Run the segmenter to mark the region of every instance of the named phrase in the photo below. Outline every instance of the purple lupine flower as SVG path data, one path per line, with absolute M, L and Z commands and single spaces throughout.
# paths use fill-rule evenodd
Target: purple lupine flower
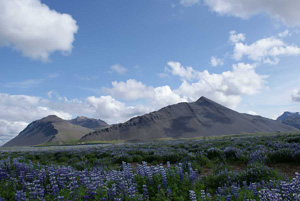
M 146 200 L 150 199 L 149 198 L 148 192 L 147 185 L 143 185 L 143 198 Z

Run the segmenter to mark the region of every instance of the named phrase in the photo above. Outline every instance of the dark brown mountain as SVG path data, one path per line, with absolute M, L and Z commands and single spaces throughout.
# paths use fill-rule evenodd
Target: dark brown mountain
M 287 125 L 294 127 L 298 129 L 300 129 L 300 114 L 298 112 L 294 113 L 288 112 L 284 112 L 282 115 L 277 118 L 277 121 L 279 121 L 284 124 Z
M 110 126 L 106 122 L 99 119 L 88 118 L 83 116 L 80 116 L 76 118 L 69 121 L 70 123 L 84 127 L 89 128 L 95 130 L 99 129 Z
M 5 144 L 4 143 L 3 147 L 19 146 L 27 146 L 38 145 L 48 143 L 53 143 L 62 144 L 69 141 L 75 141 L 79 139 L 86 134 L 94 130 L 87 128 L 83 127 L 73 124 L 66 120 L 64 120 L 54 115 L 51 115 L 31 123 L 17 136 Z
M 202 136 L 211 136 L 235 134 L 245 133 L 268 132 L 287 132 L 296 131 L 297 129 L 283 124 L 279 122 L 259 116 L 239 113 L 214 102 L 204 97 L 201 98 L 195 102 L 189 103 L 181 103 L 165 107 L 157 111 L 141 116 L 135 117 L 124 123 L 113 125 L 107 128 L 92 132 L 81 138 L 80 141 L 109 141 L 113 140 L 136 141 L 145 141 L 162 138 L 190 138 Z

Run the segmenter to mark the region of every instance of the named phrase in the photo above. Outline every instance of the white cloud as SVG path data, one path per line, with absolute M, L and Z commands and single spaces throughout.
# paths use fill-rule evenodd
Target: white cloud
M 247 94 L 252 95 L 258 92 L 262 87 L 264 83 L 263 78 L 264 80 L 265 76 L 258 75 L 255 71 L 255 65 L 241 63 L 233 65 L 233 71 L 227 71 L 220 74 L 211 74 L 206 70 L 202 72 L 194 70 L 192 67 L 186 67 L 182 66 L 179 62 L 168 62 L 170 69 L 172 74 L 180 77 L 184 80 L 183 84 L 187 83 L 192 78 L 196 79 L 201 86 L 202 90 L 209 90 L 213 91 L 217 89 L 227 93 L 227 95 L 232 95 Z
M 49 108 L 45 105 L 43 103 L 44 100 L 38 97 L 33 96 L 19 95 L 12 95 L 1 93 L 0 94 L 0 119 L 9 121 L 14 122 L 18 121 L 25 122 L 30 122 L 32 121 L 51 114 L 55 114 L 60 117 L 66 119 L 72 118 L 71 117 L 71 115 L 62 111 L 53 110 Z
M 224 63 L 223 59 L 217 58 L 213 56 L 211 58 L 211 65 L 214 67 L 219 66 L 223 66 L 224 64 Z
M 295 89 L 292 91 L 291 98 L 292 96 L 292 101 L 296 102 L 300 102 L 300 89 Z
M 12 139 L 14 137 L 27 126 L 27 123 L 25 122 L 21 122 L 15 121 L 17 122 L 12 122 L 0 119 L 0 145 L 1 145 Z
M 180 0 L 180 4 L 186 7 L 192 6 L 200 3 L 200 0 Z
M 125 82 L 118 82 L 116 81 L 112 82 L 113 88 L 103 88 L 103 91 L 117 98 L 119 98 L 125 100 L 132 100 L 143 99 L 148 98 L 153 96 L 153 87 L 148 87 L 141 82 L 139 82 L 133 79 L 130 79 Z
M 296 56 L 300 54 L 300 49 L 298 46 L 294 45 L 289 45 L 280 39 L 273 37 L 267 37 L 269 38 L 264 38 L 257 41 L 249 45 L 241 42 L 238 42 L 234 44 L 234 49 L 233 58 L 236 60 L 240 60 L 245 56 L 246 56 L 250 59 L 257 62 L 261 62 L 269 64 L 276 64 L 279 62 L 279 58 L 283 56 Z
M 186 99 L 181 98 L 179 95 L 174 93 L 170 87 L 166 85 L 166 86 L 157 87 L 155 88 L 151 86 L 147 86 L 140 82 L 133 79 L 130 79 L 125 82 L 112 82 L 113 87 L 111 88 L 103 88 L 104 91 L 114 97 L 125 100 L 129 100 L 133 101 L 141 99 L 148 99 L 152 101 L 151 107 L 154 109 L 158 109 L 162 107 L 166 106 L 170 104 L 174 104 L 180 102 L 186 101 Z
M 254 115 L 258 115 L 256 112 L 252 111 L 248 111 L 247 114 Z
M 282 38 L 284 38 L 288 36 L 291 36 L 291 34 L 289 30 L 288 29 L 284 31 L 279 33 L 278 36 Z
M 174 104 L 181 102 L 187 102 L 187 99 L 185 98 L 180 97 L 180 95 L 176 94 L 170 87 L 166 85 L 167 86 L 157 87 L 154 90 L 154 96 L 152 99 L 155 109 L 160 109 L 158 108 L 164 107 L 169 105 Z
M 12 82 L 4 84 L 4 87 L 11 88 L 15 88 L 26 89 L 30 88 L 37 87 L 45 80 L 43 79 L 28 79 L 30 80 L 26 80 L 18 82 Z
M 193 68 L 189 66 L 188 67 L 184 67 L 178 62 L 170 61 L 166 64 L 168 64 L 168 67 L 166 67 L 166 71 L 169 72 L 173 73 L 171 74 L 174 75 L 179 76 L 181 78 L 185 80 L 192 80 L 198 78 L 199 74 L 198 76 L 199 73 L 193 69 Z
M 280 20 L 289 26 L 296 26 L 300 25 L 300 1 L 298 0 L 205 0 L 206 4 L 214 11 L 222 15 L 229 15 L 246 19 L 254 15 L 261 14 L 265 14 L 275 19 Z
M 124 74 L 127 70 L 128 69 L 118 64 L 114 64 L 116 65 L 112 65 L 110 68 L 113 72 L 117 72 L 119 74 Z
M 166 73 L 158 73 L 160 74 L 156 74 L 161 78 L 166 78 L 170 76 Z
M 72 44 L 74 40 L 74 34 L 77 33 L 78 27 L 75 20 L 68 14 L 62 14 L 50 9 L 47 5 L 41 3 L 40 0 L 0 0 L 0 45 L 13 47 L 15 49 L 22 52 L 24 56 L 45 61 L 46 61 L 51 53 L 56 51 L 60 51 L 65 54 L 71 52 L 73 47 Z
M 229 38 L 230 42 L 235 43 L 233 44 L 240 42 L 242 42 L 246 40 L 245 34 L 241 33 L 236 33 L 236 31 L 232 30 L 234 31 L 230 31 L 230 36 Z
M 184 80 L 180 87 L 175 92 L 185 97 L 188 97 L 188 100 L 192 101 L 196 100 L 203 95 L 213 99 L 220 103 L 233 108 L 237 106 L 241 99 L 240 95 L 253 95 L 259 92 L 263 87 L 265 83 L 264 78 L 267 77 L 259 75 L 255 71 L 255 66 L 248 64 L 240 63 L 233 66 L 233 70 L 224 72 L 220 74 L 211 74 L 206 70 L 202 72 L 195 71 L 199 79 L 195 82 L 189 82 Z
M 224 72 L 220 74 L 211 74 L 206 70 L 202 72 L 194 70 L 191 66 L 185 67 L 178 62 L 169 61 L 167 69 L 170 74 L 178 76 L 182 79 L 182 83 L 178 89 L 171 89 L 169 85 L 157 87 L 147 86 L 142 83 L 132 79 L 125 82 L 112 82 L 113 88 L 104 88 L 105 92 L 112 96 L 120 99 L 133 101 L 141 99 L 151 101 L 151 108 L 156 109 L 172 104 L 180 102 L 193 101 L 197 100 L 200 96 L 205 96 L 230 107 L 236 107 L 241 100 L 241 95 L 253 95 L 259 93 L 264 86 L 266 76 L 261 76 L 255 72 L 255 65 L 240 63 L 236 65 L 233 65 L 233 70 Z
M 116 100 L 110 96 L 102 96 L 98 97 L 90 96 L 92 97 L 88 97 L 85 101 L 86 106 L 91 108 L 93 111 L 94 115 L 93 116 L 97 115 L 99 116 L 110 123 L 113 122 L 122 122 L 129 119 L 130 118 L 148 112 L 150 112 L 150 109 L 141 105 L 133 106 L 127 106 L 123 103 L 119 101 Z
M 47 94 L 48 98 L 54 98 L 54 97 L 59 100 L 67 100 L 66 97 L 61 97 L 57 92 L 53 91 L 49 91 Z
M 10 122 L 5 120 L 0 120 L 0 137 L 2 136 L 11 135 L 15 135 L 25 128 L 27 125 L 27 123 L 26 122 L 18 121 L 14 122 Z

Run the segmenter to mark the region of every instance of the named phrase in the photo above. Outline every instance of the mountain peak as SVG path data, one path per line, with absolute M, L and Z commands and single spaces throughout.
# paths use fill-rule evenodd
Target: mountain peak
M 76 118 L 69 121 L 70 122 L 73 124 L 88 128 L 96 130 L 97 129 L 99 129 L 103 127 L 107 127 L 108 125 L 107 123 L 99 119 L 85 117 L 83 116 L 80 116 L 76 117 Z
M 109 141 L 113 140 L 132 141 L 144 141 L 168 138 L 193 138 L 203 136 L 207 136 L 226 135 L 244 133 L 269 132 L 275 132 L 277 131 L 286 132 L 297 130 L 293 128 L 272 120 L 258 116 L 247 115 L 237 112 L 219 104 L 203 96 L 195 102 L 189 103 L 178 103 L 141 116 L 135 117 L 124 123 L 113 125 L 107 128 L 100 129 L 86 135 L 79 140 L 82 141 Z
M 300 129 L 300 116 L 299 112 L 287 112 L 287 111 L 282 114 L 282 115 L 277 118 L 277 121 L 279 121 L 283 123 L 284 124 L 295 127 L 295 128 Z
M 211 100 L 205 97 L 206 96 L 201 96 L 196 102 L 210 101 L 211 101 Z
M 218 104 L 210 99 L 207 98 L 203 96 L 202 96 L 195 102 L 198 103 L 203 103 L 210 104 L 214 104 L 218 105 Z
M 48 116 L 41 119 L 41 121 L 45 122 L 49 122 L 47 121 L 52 122 L 62 121 L 64 120 L 55 115 L 48 115 Z
M 74 119 L 77 120 L 81 121 L 79 120 L 85 120 L 90 119 L 84 116 L 78 116 Z
M 77 140 L 86 134 L 92 131 L 92 129 L 85 128 L 71 123 L 67 120 L 63 120 L 55 115 L 50 115 L 39 120 L 34 121 L 30 124 L 14 138 L 5 144 L 4 143 L 3 147 L 18 146 L 29 146 L 42 144 L 49 143 L 64 143 L 68 141 Z
M 283 120 L 293 118 L 299 118 L 300 116 L 299 112 L 293 112 L 285 111 L 282 115 L 277 118 L 277 120 Z

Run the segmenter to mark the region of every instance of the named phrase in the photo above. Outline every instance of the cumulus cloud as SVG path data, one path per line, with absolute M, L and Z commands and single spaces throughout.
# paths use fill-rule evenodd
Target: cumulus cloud
M 52 114 L 56 115 L 64 119 L 70 119 L 75 116 L 85 116 L 99 118 L 109 122 L 110 123 L 115 123 L 127 120 L 128 118 L 151 111 L 150 109 L 141 105 L 131 106 L 126 106 L 126 104 L 117 100 L 110 96 L 98 96 L 100 97 L 90 96 L 83 100 L 73 99 L 69 100 L 65 97 L 63 98 L 51 90 L 48 94 L 51 97 L 56 96 L 57 100 L 44 99 L 39 97 L 22 95 L 18 95 L 0 94 L 0 120 L 3 120 L 11 122 L 23 122 L 30 123 L 30 122 Z
M 192 67 L 184 67 L 178 62 L 169 61 L 168 64 L 167 71 L 171 74 L 180 77 L 182 82 L 178 89 L 171 89 L 169 85 L 157 87 L 147 86 L 140 82 L 132 79 L 125 82 L 112 82 L 113 87 L 104 89 L 105 92 L 114 97 L 126 100 L 138 100 L 140 99 L 151 100 L 151 107 L 155 109 L 180 102 L 193 101 L 197 100 L 200 96 L 206 96 L 220 103 L 233 108 L 241 101 L 241 95 L 253 95 L 259 93 L 264 86 L 266 76 L 259 75 L 255 71 L 255 65 L 241 63 L 234 65 L 231 71 L 227 71 L 220 74 L 211 74 L 206 70 L 201 72 L 196 70 Z
M 200 0 L 180 0 L 180 4 L 186 7 L 192 6 L 200 3 Z
M 141 82 L 133 79 L 130 79 L 125 82 L 118 82 L 116 81 L 112 82 L 113 87 L 111 88 L 103 88 L 103 91 L 114 97 L 125 100 L 133 101 L 141 99 L 146 99 L 151 100 L 152 104 L 151 103 L 151 108 L 156 109 L 158 109 L 167 105 L 186 101 L 186 99 L 182 98 L 177 94 L 174 93 L 171 88 L 167 85 L 154 88 L 154 87 L 145 85 Z
M 4 120 L 0 120 L 0 140 L 2 136 L 8 137 L 12 135 L 15 136 L 17 134 L 27 126 L 27 123 L 25 122 L 19 121 L 11 122 Z
M 255 66 L 248 64 L 240 63 L 233 66 L 233 70 L 224 72 L 220 74 L 211 74 L 206 70 L 202 72 L 191 69 L 196 73 L 197 77 L 197 82 L 189 82 L 188 80 L 184 80 L 180 87 L 174 91 L 178 94 L 187 97 L 189 101 L 193 101 L 197 100 L 201 96 L 206 96 L 213 99 L 218 102 L 227 106 L 234 108 L 241 100 L 241 95 L 253 95 L 259 92 L 263 88 L 265 81 L 266 76 L 261 76 L 255 72 Z M 180 67 L 184 68 L 183 66 Z
M 223 59 L 217 58 L 213 56 L 211 58 L 211 64 L 213 67 L 220 66 L 224 65 L 224 63 Z
M 141 105 L 131 106 L 126 106 L 125 103 L 116 100 L 110 96 L 102 96 L 98 97 L 90 96 L 92 97 L 88 97 L 85 101 L 85 105 L 86 107 L 90 107 L 93 111 L 93 116 L 97 115 L 103 119 L 104 119 L 110 123 L 115 122 L 122 122 L 132 117 L 152 111 L 150 109 L 146 107 Z
M 112 72 L 115 72 L 119 74 L 123 74 L 126 73 L 127 70 L 128 69 L 118 64 L 114 64 L 116 65 L 112 65 L 110 68 Z
M 19 95 L 11 95 L 3 93 L 1 93 L 0 96 L 0 119 L 12 122 L 19 122 L 17 121 L 26 122 L 30 122 L 32 121 L 51 114 L 54 114 L 62 118 L 66 119 L 70 119 L 71 115 L 65 112 L 53 110 L 45 106 L 43 103 L 44 100 L 38 97 L 33 96 Z
M 178 76 L 184 80 L 190 80 L 197 79 L 199 76 L 197 71 L 193 69 L 194 68 L 190 66 L 186 67 L 183 67 L 179 62 L 169 61 L 167 64 L 169 65 L 166 67 L 166 71 L 169 72 L 171 72 L 172 75 Z
M 296 26 L 300 25 L 300 12 L 299 14 L 300 6 L 300 0 L 287 0 L 289 1 L 281 0 L 205 0 L 206 4 L 214 11 L 222 15 L 229 15 L 246 19 L 254 15 L 261 14 L 265 14 L 275 19 L 280 20 L 284 23 L 289 26 Z
M 236 43 L 245 41 L 246 37 L 245 38 L 245 34 L 241 33 L 236 33 L 236 31 L 232 30 L 234 31 L 230 31 L 230 36 L 229 38 L 230 42 L 234 43 L 234 44 Z
M 153 96 L 153 87 L 148 87 L 141 82 L 137 81 L 133 79 L 130 79 L 125 82 L 118 82 L 116 81 L 112 82 L 113 87 L 111 88 L 103 88 L 103 91 L 117 98 L 119 98 L 125 100 L 133 100 L 149 98 L 149 97 Z
M 298 46 L 294 45 L 289 45 L 280 39 L 273 37 L 267 37 L 269 38 L 264 38 L 257 41 L 249 45 L 238 41 L 234 44 L 234 49 L 233 58 L 236 60 L 240 60 L 245 56 L 246 56 L 250 59 L 257 62 L 261 62 L 269 64 L 277 64 L 282 56 L 298 56 L 300 53 L 300 49 Z M 231 39 L 232 35 L 230 35 Z M 233 41 L 235 40 L 230 40 Z
M 292 96 L 292 101 L 296 102 L 300 102 L 300 89 L 295 89 L 292 91 L 291 98 Z
M 50 53 L 57 51 L 61 51 L 63 54 L 70 53 L 73 47 L 72 44 L 74 40 L 74 34 L 77 33 L 78 27 L 75 20 L 68 14 L 63 14 L 51 9 L 46 5 L 41 3 L 40 0 L 0 0 L 0 45 L 5 46 L 9 46 L 22 53 L 24 56 L 45 61 L 48 60 Z
M 177 94 L 167 85 L 166 86 L 158 87 L 157 86 L 154 90 L 154 96 L 152 99 L 154 105 L 156 109 L 181 102 L 187 102 L 187 99 Z

